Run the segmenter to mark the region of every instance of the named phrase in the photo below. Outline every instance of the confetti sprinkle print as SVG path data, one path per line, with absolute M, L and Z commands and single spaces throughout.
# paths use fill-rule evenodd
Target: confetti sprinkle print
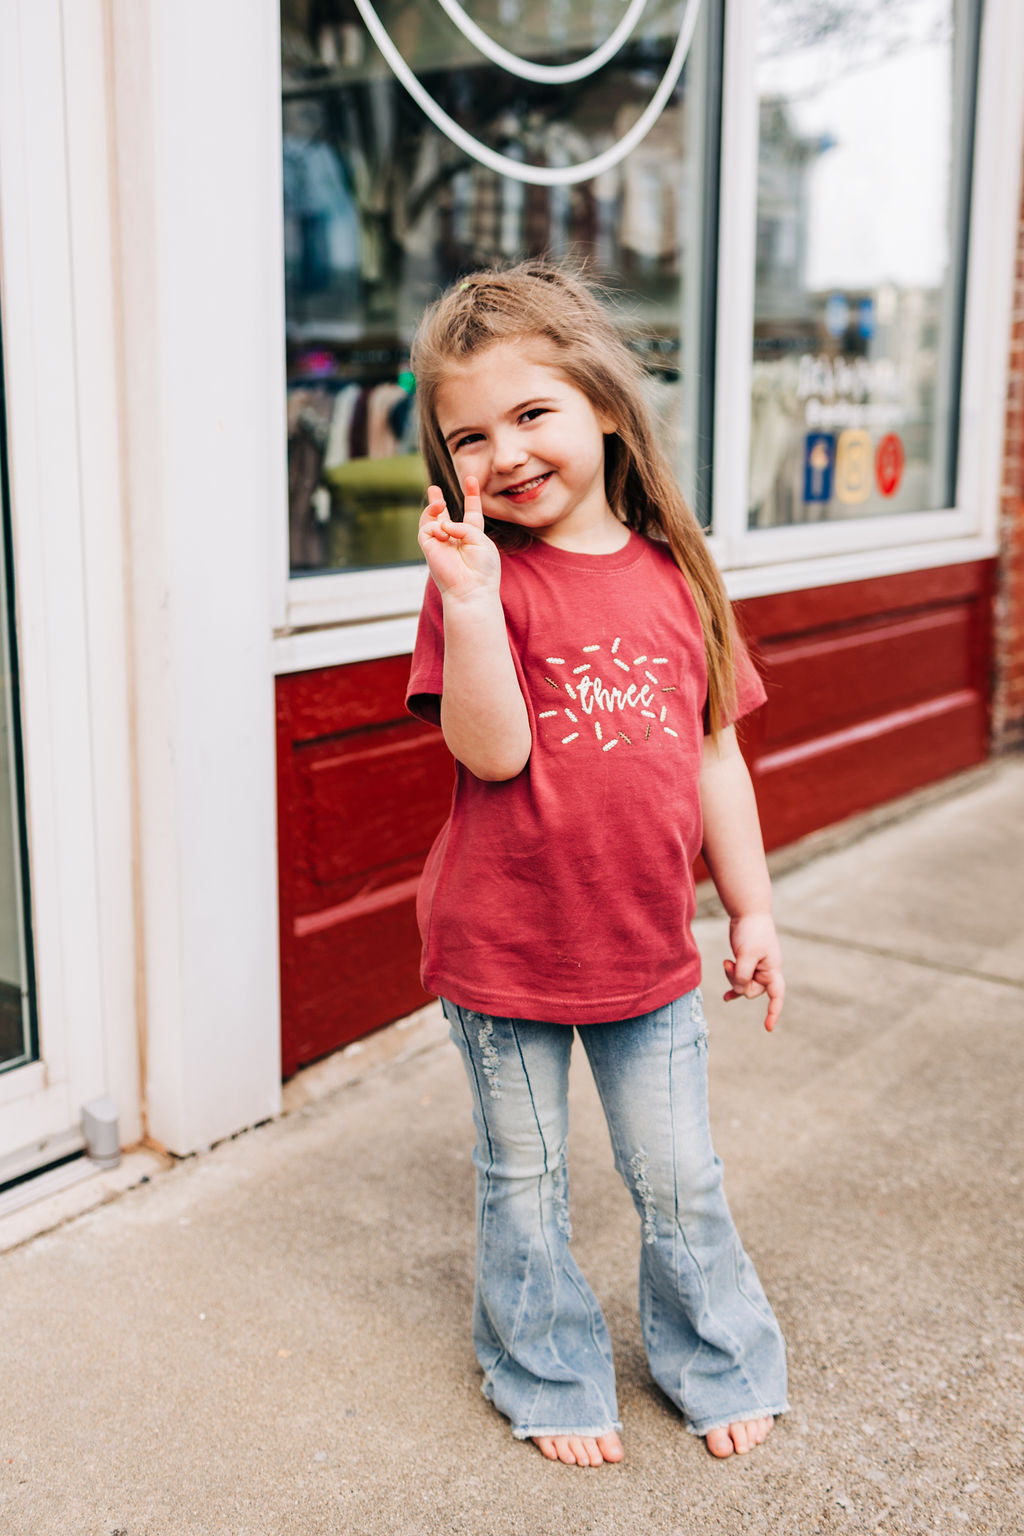
M 567 748 L 583 737 L 590 740 L 587 724 L 592 725 L 597 748 L 606 753 L 619 744 L 641 748 L 649 741 L 656 723 L 664 734 L 678 741 L 681 733 L 669 723 L 675 711 L 670 695 L 680 691 L 676 685 L 661 683 L 656 669 L 669 665 L 669 658 L 640 651 L 633 657 L 636 637 L 617 635 L 612 640 L 579 646 L 568 640 L 566 654 L 543 657 L 543 664 L 550 670 L 542 675 L 540 656 L 534 664 L 545 683 L 560 695 L 558 707 L 537 711 L 537 720 L 562 720 L 568 734 L 557 738 L 553 729 L 547 739 L 552 747 L 557 739 Z M 664 701 L 657 700 L 657 691 L 665 695 Z M 626 679 L 617 678 L 619 671 L 626 674 Z

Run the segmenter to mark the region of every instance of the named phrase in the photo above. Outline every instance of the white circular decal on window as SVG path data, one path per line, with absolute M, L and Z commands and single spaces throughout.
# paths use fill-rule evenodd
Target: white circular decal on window
M 618 142 L 590 160 L 567 166 L 532 166 L 496 152 L 467 132 L 437 104 L 398 52 L 370 0 L 354 1 L 378 48 L 400 82 L 436 127 L 471 158 L 500 174 L 533 185 L 573 185 L 601 174 L 624 159 L 657 122 L 683 69 L 696 23 L 700 0 L 687 0 L 679 35 L 664 74 L 650 102 L 636 122 Z M 585 77 L 606 62 L 621 45 L 643 10 L 646 0 L 633 0 L 623 19 L 606 43 L 585 59 L 568 66 L 542 66 L 529 63 L 499 47 L 470 20 L 457 0 L 441 0 L 446 12 L 469 40 L 474 42 L 487 56 L 521 78 L 554 81 L 559 70 L 563 81 Z
M 647 4 L 647 0 L 632 0 L 624 16 L 604 44 L 584 58 L 566 65 L 546 65 L 523 59 L 494 42 L 468 15 L 458 0 L 439 0 L 441 6 L 462 35 L 490 60 L 518 78 L 551 84 L 570 83 L 587 77 L 615 56 L 636 25 Z

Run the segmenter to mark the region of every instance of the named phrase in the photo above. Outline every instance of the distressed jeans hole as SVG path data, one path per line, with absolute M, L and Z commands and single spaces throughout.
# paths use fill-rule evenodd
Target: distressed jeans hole
M 553 1171 L 552 1184 L 553 1208 L 558 1229 L 567 1239 L 571 1239 L 572 1234 L 569 1203 L 568 1171 L 565 1150 Z
M 642 1150 L 634 1154 L 629 1163 L 636 1190 L 641 1202 L 643 1215 L 643 1242 L 647 1245 L 653 1245 L 657 1241 L 656 1218 L 656 1203 L 653 1189 L 647 1177 L 650 1157 Z
M 698 1031 L 694 1040 L 694 1044 L 699 1053 L 706 1053 L 708 1048 L 708 1030 L 701 997 L 699 989 L 695 989 L 690 998 L 690 1016 L 691 1024 L 697 1027 Z
M 478 1043 L 481 1051 L 482 1069 L 488 1084 L 489 1094 L 492 1099 L 501 1099 L 500 1066 L 500 1056 L 493 1040 L 493 1022 L 487 1018 L 478 1033 Z

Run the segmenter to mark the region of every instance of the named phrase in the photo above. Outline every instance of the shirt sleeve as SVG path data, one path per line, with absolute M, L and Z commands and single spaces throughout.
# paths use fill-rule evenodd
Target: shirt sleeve
M 440 726 L 440 705 L 443 688 L 444 641 L 443 614 L 441 596 L 433 579 L 428 577 L 413 653 L 409 681 L 406 696 L 406 707 L 415 717 L 434 725 Z
M 767 697 L 764 685 L 744 641 L 734 625 L 733 634 L 735 677 L 735 698 L 726 720 L 726 725 L 732 725 L 764 704 Z M 710 713 L 708 703 L 706 699 L 703 714 L 704 735 L 710 734 Z

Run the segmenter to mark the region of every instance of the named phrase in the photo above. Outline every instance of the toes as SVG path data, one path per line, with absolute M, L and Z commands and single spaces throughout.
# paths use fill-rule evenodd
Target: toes
M 592 1438 L 583 1436 L 548 1436 L 532 1437 L 534 1444 L 547 1459 L 559 1461 L 567 1465 L 598 1466 L 605 1461 L 616 1462 L 622 1460 L 624 1454 L 620 1439 L 614 1431 L 605 1435 Z
M 749 1421 L 738 1421 L 718 1429 L 710 1431 L 705 1437 L 709 1451 L 720 1459 L 735 1453 L 742 1455 L 763 1442 L 772 1428 L 774 1420 L 770 1417 Z
M 708 1449 L 712 1455 L 723 1459 L 733 1454 L 734 1446 L 732 1436 L 728 1427 L 721 1427 L 708 1432 L 705 1438 Z
M 760 1444 L 765 1440 L 773 1424 L 773 1420 L 769 1417 L 746 1422 L 742 1427 L 746 1432 L 748 1449 Z
M 554 1439 L 550 1437 L 534 1437 L 534 1443 L 541 1452 L 547 1459 L 558 1460 L 559 1458 Z
M 604 1461 L 611 1462 L 617 1462 L 622 1460 L 624 1454 L 622 1445 L 617 1433 L 611 1432 L 606 1435 L 597 1437 L 596 1445 Z
M 745 1421 L 728 1426 L 737 1454 L 746 1454 L 752 1446 L 752 1442 L 750 1434 L 750 1426 Z
M 569 1442 L 576 1464 L 581 1466 L 600 1465 L 603 1459 L 599 1450 L 595 1439 L 588 1437 L 572 1437 Z

